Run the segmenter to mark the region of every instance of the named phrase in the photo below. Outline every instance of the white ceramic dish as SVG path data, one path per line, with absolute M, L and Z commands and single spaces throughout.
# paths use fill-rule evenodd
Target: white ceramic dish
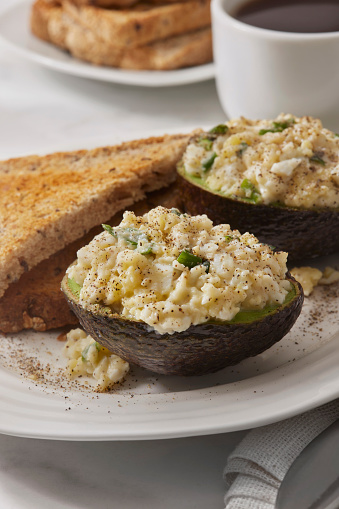
M 216 81 L 218 95 L 225 113 L 230 119 L 242 116 L 249 118 L 275 118 L 280 112 L 288 112 L 298 116 L 309 115 L 320 119 L 330 127 L 338 114 L 338 99 L 339 69 L 333 65 L 339 50 L 339 32 L 311 33 L 284 32 L 259 28 L 237 20 L 232 16 L 237 8 L 247 3 L 247 0 L 213 0 L 211 5 Z M 314 72 L 314 60 L 318 63 Z M 330 79 L 323 78 L 330 75 Z
M 68 440 L 134 440 L 181 437 L 212 434 L 256 427 L 287 418 L 331 400 L 339 396 L 339 324 L 338 319 L 339 297 L 339 284 L 328 287 L 318 287 L 305 302 L 302 313 L 292 331 L 269 350 L 234 367 L 225 369 L 215 374 L 189 378 L 160 376 L 134 366 L 123 384 L 110 393 L 99 394 L 94 392 L 90 380 L 69 381 L 65 374 L 66 361 L 61 353 L 63 344 L 55 339 L 60 331 L 40 333 L 24 332 L 0 337 L 0 433 L 26 437 Z M 306 263 L 322 268 L 328 265 L 339 267 L 339 255 L 332 256 Z
M 34 37 L 29 30 L 29 13 L 31 2 L 26 2 L 15 5 L 0 14 L 0 39 L 23 56 L 35 62 L 51 69 L 76 76 L 123 84 L 152 87 L 156 87 L 180 85 L 203 81 L 214 78 L 214 63 L 194 67 L 170 71 L 129 71 L 95 66 L 76 59 L 63 51 Z
M 140 368 L 133 368 L 123 385 L 106 394 L 98 394 L 94 392 L 90 381 L 70 382 L 65 375 L 66 360 L 62 356 L 62 343 L 55 340 L 60 331 L 40 333 L 24 332 L 0 337 L 0 433 L 26 437 L 68 440 L 134 440 L 181 437 L 212 434 L 251 428 L 281 420 L 339 397 L 339 322 L 338 318 L 339 300 L 339 284 L 329 287 L 318 287 L 305 302 L 302 313 L 292 331 L 281 341 L 263 354 L 212 375 L 188 378 L 159 376 Z M 122 141 L 109 138 L 83 143 L 79 141 L 65 142 L 64 146 L 33 147 L 32 152 L 41 154 L 61 150 L 67 150 L 111 144 Z M 322 268 L 328 265 L 339 267 L 339 253 L 316 261 L 305 261 L 305 263 Z M 160 134 L 153 132 L 142 136 Z

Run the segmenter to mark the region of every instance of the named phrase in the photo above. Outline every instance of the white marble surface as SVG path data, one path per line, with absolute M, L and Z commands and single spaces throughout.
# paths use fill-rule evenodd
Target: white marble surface
M 27 439 L 0 435 L 0 509 L 133 509 L 165 509 L 180 508 L 191 509 L 222 508 L 224 489 L 222 472 L 228 454 L 244 432 L 220 435 L 148 442 L 64 442 Z M 49 70 L 24 60 L 4 45 L 0 45 L 0 158 L 6 158 L 42 150 L 71 143 L 80 148 L 110 137 L 113 144 L 124 138 L 183 129 L 218 123 L 224 119 L 216 94 L 214 80 L 187 86 L 153 89 L 111 84 L 73 77 Z M 0 9 L 13 5 L 14 0 L 0 0 Z
M 0 435 L 0 509 L 6 509 L 180 509 L 222 509 L 225 488 L 222 478 L 222 473 L 227 456 L 236 443 L 245 433 L 241 432 L 214 436 L 167 440 L 139 442 L 66 442 L 26 439 Z
M 87 140 L 99 139 L 111 135 L 113 143 L 125 137 L 156 132 L 163 133 L 167 130 L 172 130 L 215 124 L 225 119 L 216 92 L 214 80 L 188 85 L 156 88 L 138 87 L 108 83 L 76 77 L 50 70 L 26 61 L 4 45 L 0 45 L 0 128 L 1 132 L 0 157 L 7 157 L 34 151 L 42 146 L 50 146 L 72 139 L 85 147 Z M 0 11 L 13 4 L 18 0 L 0 0 Z

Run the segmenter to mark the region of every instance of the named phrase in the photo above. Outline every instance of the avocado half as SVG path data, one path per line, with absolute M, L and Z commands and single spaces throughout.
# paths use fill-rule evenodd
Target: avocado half
M 131 320 L 112 312 L 109 307 L 98 304 L 90 305 L 86 309 L 79 304 L 79 295 L 80 287 L 66 275 L 63 279 L 61 288 L 71 308 L 78 318 L 84 330 L 98 342 L 123 359 L 157 373 L 169 375 L 201 375 L 215 372 L 228 366 L 234 365 L 248 357 L 255 356 L 267 349 L 284 337 L 291 328 L 300 314 L 304 298 L 302 287 L 289 273 L 286 277 L 293 285 L 282 306 L 268 307 L 261 311 L 240 311 L 230 322 L 212 321 L 190 327 L 183 332 L 171 334 L 159 334 L 144 322 Z
M 291 208 L 286 206 L 257 204 L 238 199 L 233 199 L 212 191 L 208 188 L 201 178 L 187 175 L 181 163 L 178 167 L 178 186 L 180 190 L 183 211 L 193 215 L 205 214 L 216 224 L 230 224 L 232 229 L 237 229 L 242 233 L 249 232 L 253 234 L 262 242 L 272 245 L 278 250 L 286 251 L 289 255 L 289 261 L 321 256 L 335 252 L 339 249 L 339 209 L 303 209 Z

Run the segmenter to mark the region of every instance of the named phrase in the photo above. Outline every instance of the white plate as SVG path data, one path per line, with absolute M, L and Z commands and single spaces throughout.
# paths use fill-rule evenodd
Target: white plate
M 65 374 L 66 361 L 61 352 L 63 344 L 56 340 L 57 332 L 34 333 L 26 332 L 0 337 L 0 433 L 28 437 L 71 440 L 134 440 L 182 437 L 217 433 L 251 428 L 280 420 L 320 405 L 339 396 L 339 284 L 328 287 L 317 287 L 311 297 L 306 299 L 299 319 L 288 335 L 267 351 L 234 367 L 224 369 L 216 374 L 190 378 L 159 376 L 140 368 L 133 367 L 125 382 L 110 393 L 100 394 L 94 392 L 90 380 L 69 381 Z M 319 260 L 305 263 L 322 268 L 328 265 L 339 268 L 339 253 Z
M 90 380 L 70 382 L 65 375 L 66 360 L 62 356 L 62 343 L 55 340 L 59 332 L 34 333 L 24 332 L 0 337 L 0 433 L 26 437 L 71 440 L 134 440 L 181 437 L 212 434 L 251 428 L 284 419 L 339 397 L 339 284 L 328 287 L 318 287 L 305 302 L 301 315 L 290 333 L 278 343 L 262 354 L 212 375 L 188 378 L 159 376 L 140 368 L 133 367 L 124 384 L 107 394 L 94 393 Z M 73 140 L 63 146 L 49 146 L 32 152 L 41 153 L 113 144 L 110 137 L 85 143 Z M 321 268 L 329 265 L 339 268 L 339 253 L 331 256 L 304 263 Z
M 121 70 L 95 66 L 72 57 L 68 53 L 38 39 L 29 32 L 29 12 L 32 1 L 15 5 L 0 14 L 0 38 L 23 56 L 49 68 L 73 75 L 105 81 L 124 84 L 153 87 L 180 85 L 203 81 L 214 78 L 214 67 L 213 63 L 171 71 L 137 71 Z

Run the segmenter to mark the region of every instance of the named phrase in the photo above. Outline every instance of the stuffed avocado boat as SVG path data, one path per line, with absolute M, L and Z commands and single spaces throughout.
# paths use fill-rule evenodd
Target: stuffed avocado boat
M 303 301 L 303 293 L 300 285 L 287 272 L 286 265 L 287 253 L 273 252 L 269 246 L 259 242 L 256 237 L 248 233 L 243 235 L 224 224 L 214 225 L 206 215 L 190 216 L 177 210 L 158 207 L 140 217 L 131 212 L 125 212 L 122 222 L 115 228 L 103 224 L 104 231 L 78 252 L 77 260 L 68 269 L 62 283 L 62 289 L 69 303 L 87 333 L 98 342 L 123 359 L 158 373 L 184 375 L 199 375 L 213 372 L 260 353 L 278 341 L 290 330 L 300 313 Z
M 297 118 L 291 115 L 280 115 L 273 121 L 268 120 L 256 121 L 241 118 L 229 121 L 194 137 L 189 144 L 178 168 L 178 180 L 186 211 L 192 214 L 206 213 L 215 223 L 228 223 L 242 232 L 249 231 L 261 240 L 289 253 L 289 261 L 329 254 L 339 249 L 339 139 L 338 135 L 324 128 L 319 120 L 308 117 Z

